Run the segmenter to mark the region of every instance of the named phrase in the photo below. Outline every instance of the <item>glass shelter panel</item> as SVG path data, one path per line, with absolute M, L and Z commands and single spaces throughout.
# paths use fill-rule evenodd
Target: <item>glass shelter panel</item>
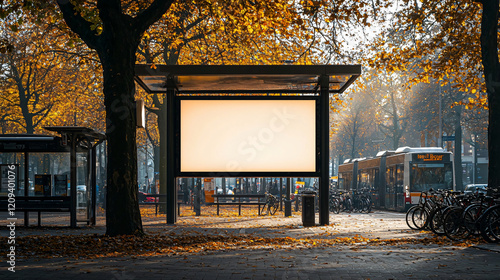
M 29 153 L 29 171 L 28 175 L 30 183 L 29 186 L 29 196 L 69 196 L 70 165 L 69 154 L 65 153 Z
M 20 196 L 24 195 L 25 177 L 25 171 L 24 164 L 25 160 L 24 157 L 24 153 L 0 153 L 1 180 L 0 191 L 0 196 L 6 196 L 8 192 L 9 184 L 15 183 L 14 192 L 15 196 Z M 9 175 L 12 175 L 13 173 L 15 178 L 11 178 L 12 180 L 9 179 Z

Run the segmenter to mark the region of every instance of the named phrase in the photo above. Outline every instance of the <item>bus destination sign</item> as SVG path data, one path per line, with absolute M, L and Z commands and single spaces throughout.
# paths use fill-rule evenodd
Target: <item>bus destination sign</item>
M 439 161 L 448 160 L 449 155 L 447 154 L 440 154 L 426 153 L 422 153 L 420 154 L 414 154 L 413 157 L 413 161 L 425 162 L 432 161 L 434 162 Z M 446 155 L 446 159 L 445 157 Z

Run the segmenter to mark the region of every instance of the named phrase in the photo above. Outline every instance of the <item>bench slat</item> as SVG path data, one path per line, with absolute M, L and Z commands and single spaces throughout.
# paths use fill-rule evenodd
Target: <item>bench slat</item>
M 71 212 L 71 196 L 55 196 L 47 197 L 35 196 L 31 197 L 21 196 L 14 197 L 15 201 L 15 207 L 14 211 L 19 212 L 38 212 L 38 226 L 41 226 L 41 212 Z M 5 196 L 0 196 L 0 211 L 9 211 L 9 197 Z M 25 220 L 25 225 L 29 225 L 26 222 Z
M 220 205 L 252 205 L 264 205 L 267 203 L 265 202 L 233 202 L 216 202 L 213 204 Z
M 238 211 L 241 216 L 241 206 L 250 205 L 258 205 L 258 212 L 260 216 L 261 206 L 266 204 L 266 202 L 260 200 L 265 198 L 265 195 L 257 194 L 245 194 L 231 195 L 217 194 L 211 196 L 215 198 L 214 204 L 217 205 L 217 215 L 219 215 L 219 205 L 238 205 Z

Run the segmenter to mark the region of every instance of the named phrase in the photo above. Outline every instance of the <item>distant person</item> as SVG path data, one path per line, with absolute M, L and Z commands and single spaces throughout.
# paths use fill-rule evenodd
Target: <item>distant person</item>
M 233 190 L 233 194 L 235 195 L 239 195 L 240 193 L 240 192 L 239 188 L 236 188 L 236 186 Z M 236 198 L 233 198 L 233 201 L 236 201 Z

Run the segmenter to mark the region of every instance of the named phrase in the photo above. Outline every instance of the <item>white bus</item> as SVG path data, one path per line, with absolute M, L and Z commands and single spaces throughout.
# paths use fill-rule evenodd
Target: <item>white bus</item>
M 417 204 L 421 191 L 426 191 L 430 189 L 455 189 L 454 177 L 453 154 L 441 148 L 436 147 L 418 148 L 403 147 L 393 151 L 380 151 L 375 158 L 367 158 L 347 160 L 339 166 L 339 188 L 348 191 L 370 190 L 375 208 L 399 211 L 406 211 L 412 204 Z

